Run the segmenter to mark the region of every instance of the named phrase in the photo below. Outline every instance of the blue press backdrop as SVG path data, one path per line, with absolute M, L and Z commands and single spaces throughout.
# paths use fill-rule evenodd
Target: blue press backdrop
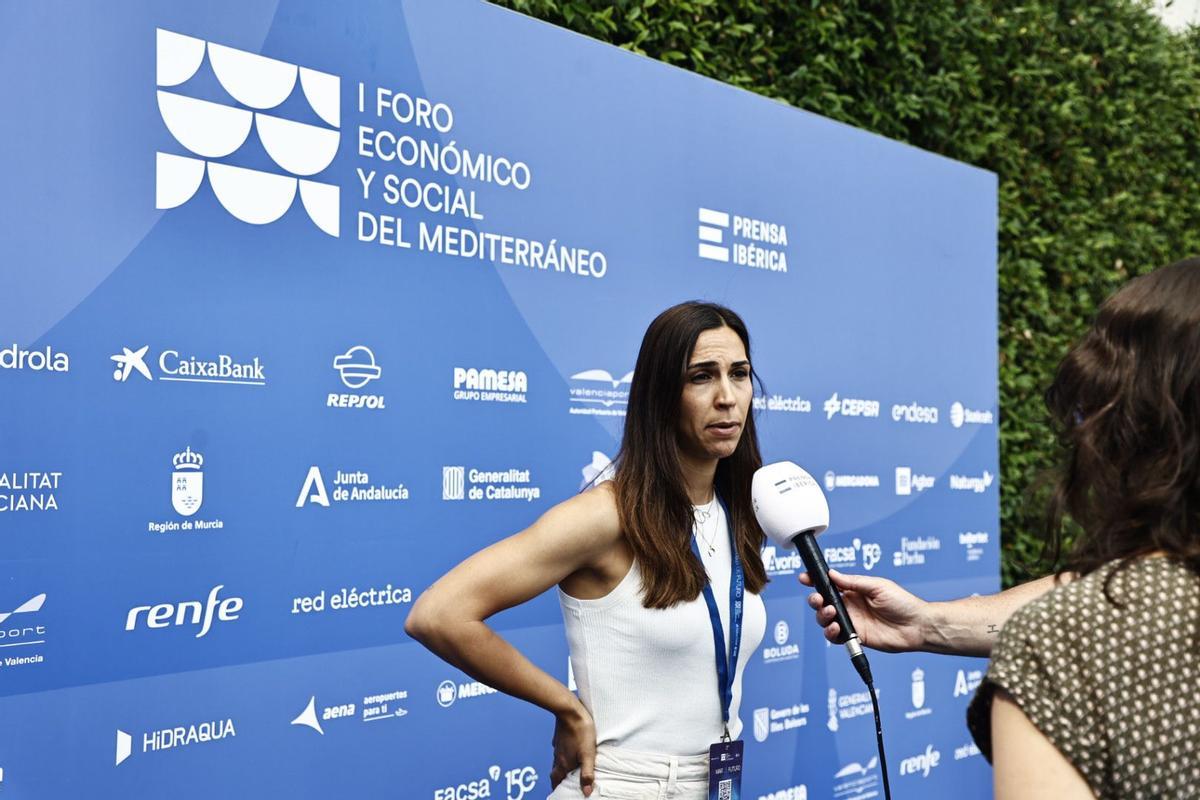
M 834 522 L 821 541 L 833 566 L 891 577 L 931 600 L 997 590 L 996 176 L 707 80 L 497 8 L 468 1 L 339 4 L 290 1 L 84 6 L 6 5 L 0 27 L 0 145 L 0 271 L 0 793 L 11 798 L 364 796 L 522 800 L 549 794 L 551 717 L 475 683 L 408 640 L 402 626 L 413 597 L 461 558 L 525 526 L 603 467 L 619 445 L 623 395 L 645 325 L 663 308 L 690 297 L 727 303 L 747 319 L 766 392 L 758 412 L 766 458 L 798 461 L 826 483 Z M 767 634 L 744 679 L 745 798 L 868 798 L 882 795 L 869 706 L 841 648 L 828 648 L 808 613 L 793 557 L 768 549 Z M 990 797 L 990 770 L 970 744 L 963 715 L 983 662 L 921 655 L 874 656 L 895 798 Z M 551 675 L 570 680 L 560 612 L 550 592 L 493 620 L 497 629 Z

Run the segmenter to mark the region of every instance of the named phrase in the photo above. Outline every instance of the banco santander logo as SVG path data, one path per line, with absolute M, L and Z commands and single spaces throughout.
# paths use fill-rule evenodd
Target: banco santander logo
M 319 229 L 331 236 L 339 236 L 340 187 L 310 179 L 331 165 L 340 143 L 340 77 L 163 29 L 157 29 L 157 102 L 162 119 L 175 140 L 193 156 L 157 152 L 156 173 L 156 209 L 178 208 L 195 196 L 206 176 L 219 203 L 237 219 L 257 226 L 277 221 L 291 208 L 298 190 L 304 210 Z M 206 56 L 212 71 L 232 102 L 222 104 L 167 90 L 185 84 L 199 72 Z M 218 160 L 231 156 L 247 143 L 252 127 L 270 159 L 284 174 L 249 168 Z M 263 113 L 284 103 L 293 93 L 298 80 L 306 102 L 327 127 Z

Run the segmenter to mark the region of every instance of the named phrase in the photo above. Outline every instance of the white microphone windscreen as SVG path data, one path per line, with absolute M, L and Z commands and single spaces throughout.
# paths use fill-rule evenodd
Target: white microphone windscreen
M 757 520 L 768 537 L 777 545 L 789 548 L 793 547 L 792 538 L 798 534 L 806 531 L 818 534 L 827 529 L 829 522 L 829 509 L 827 501 L 817 481 L 803 469 L 791 461 L 782 461 L 760 467 L 755 473 L 752 482 L 752 499 Z

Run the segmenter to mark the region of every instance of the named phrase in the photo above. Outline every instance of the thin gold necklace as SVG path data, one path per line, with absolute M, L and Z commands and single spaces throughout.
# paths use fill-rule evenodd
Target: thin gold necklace
M 715 510 L 716 496 L 711 501 L 703 507 L 693 506 L 695 521 L 693 532 L 699 542 L 703 542 L 710 557 L 715 556 L 715 539 L 717 525 L 715 519 Z M 704 535 L 704 529 L 709 519 L 714 519 L 713 532 L 711 537 Z

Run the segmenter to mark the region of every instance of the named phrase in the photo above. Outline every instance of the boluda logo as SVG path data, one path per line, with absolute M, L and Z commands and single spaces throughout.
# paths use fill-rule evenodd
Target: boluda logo
M 216 199 L 231 215 L 244 222 L 261 225 L 277 221 L 292 207 L 298 189 L 304 210 L 319 229 L 333 237 L 339 236 L 339 186 L 309 179 L 332 164 L 340 142 L 340 77 L 162 29 L 157 29 L 157 103 L 166 127 L 181 146 L 199 158 L 158 152 L 156 172 L 156 209 L 173 209 L 189 201 L 198 192 L 206 174 Z M 206 57 L 218 82 L 236 104 L 211 102 L 166 90 L 182 85 L 197 74 Z M 247 143 L 252 127 L 270 159 L 287 174 L 250 169 L 216 160 L 228 157 Z M 304 123 L 263 112 L 277 107 L 294 94 L 298 77 L 302 95 L 316 114 L 328 127 Z
M 132 631 L 139 627 L 139 617 L 144 618 L 146 628 L 155 628 L 199 626 L 199 631 L 195 634 L 195 638 L 202 638 L 210 632 L 214 622 L 229 622 L 238 620 L 244 605 L 243 599 L 239 597 L 228 597 L 224 599 L 218 599 L 220 591 L 225 585 L 217 585 L 211 590 L 205 603 L 198 601 L 184 601 L 177 603 L 163 603 L 152 606 L 136 606 L 128 612 L 125 630 Z
M 70 360 L 68 355 L 60 351 L 56 353 L 51 346 L 47 346 L 42 350 L 24 350 L 14 343 L 10 346 L 0 350 L 0 369 L 23 370 L 68 373 L 70 368 Z

